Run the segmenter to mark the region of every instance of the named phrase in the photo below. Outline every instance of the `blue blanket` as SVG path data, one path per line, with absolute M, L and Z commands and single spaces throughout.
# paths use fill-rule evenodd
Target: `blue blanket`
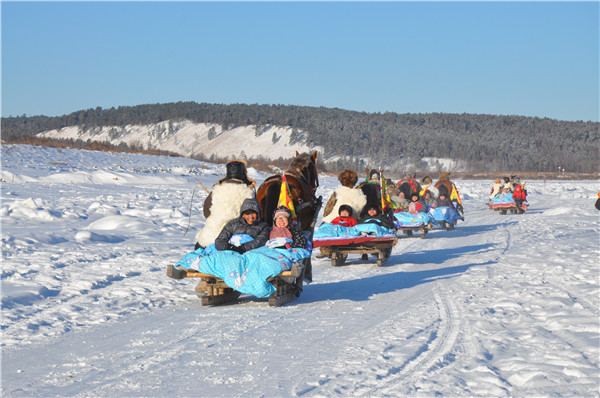
M 383 237 L 394 233 L 393 229 L 386 228 L 374 223 L 364 223 L 358 224 L 353 227 L 347 227 L 329 223 L 323 223 L 314 234 L 314 238 L 339 237 L 348 237 L 365 235 Z
M 516 204 L 513 198 L 512 199 L 512 194 L 498 194 L 493 198 L 491 202 L 494 204 L 495 203 L 507 203 Z
M 458 213 L 454 207 L 448 207 L 442 206 L 440 207 L 432 208 L 429 214 L 437 221 L 444 221 L 452 224 L 455 220 L 464 220 Z
M 186 255 L 175 265 L 194 270 L 221 278 L 230 287 L 242 293 L 249 294 L 259 297 L 268 297 L 275 292 L 275 287 L 267 279 L 275 276 L 284 271 L 290 270 L 294 262 L 298 262 L 305 258 L 310 257 L 311 252 L 303 248 L 283 249 L 275 249 L 265 246 L 240 254 L 233 251 L 220 251 L 213 249 L 199 249 Z
M 399 228 L 419 227 L 422 225 L 426 225 L 430 223 L 435 223 L 435 219 L 431 215 L 427 213 L 421 212 L 414 214 L 408 212 L 402 211 L 394 214 L 395 219 L 394 224 Z

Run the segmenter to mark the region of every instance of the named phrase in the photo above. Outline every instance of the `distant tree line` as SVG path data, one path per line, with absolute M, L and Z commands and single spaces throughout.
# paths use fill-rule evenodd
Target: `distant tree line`
M 287 126 L 294 128 L 294 140 L 301 140 L 310 146 L 320 146 L 325 148 L 324 158 L 338 156 L 337 167 L 360 168 L 362 158 L 378 159 L 383 164 L 402 158 L 418 165 L 423 157 L 448 158 L 464 161 L 470 170 L 492 171 L 509 170 L 553 171 L 559 168 L 577 172 L 595 172 L 600 170 L 600 143 L 599 122 L 574 122 L 532 117 L 477 114 L 450 114 L 440 113 L 422 114 L 370 113 L 351 111 L 335 108 L 275 105 L 241 104 L 226 105 L 190 102 L 173 103 L 88 109 L 57 117 L 31 116 L 8 117 L 1 120 L 2 138 L 30 135 L 71 126 L 79 126 L 84 130 L 108 126 L 144 125 L 166 121 L 175 122 L 189 120 L 196 123 L 211 123 L 220 125 L 225 130 L 240 126 L 255 125 L 257 135 L 266 125 Z M 306 133 L 299 138 L 300 130 Z

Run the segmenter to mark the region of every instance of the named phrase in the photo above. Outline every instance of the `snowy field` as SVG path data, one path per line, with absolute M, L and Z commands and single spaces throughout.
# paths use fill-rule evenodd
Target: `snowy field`
M 432 230 L 425 239 L 402 237 L 383 268 L 350 255 L 348 265 L 333 268 L 328 260 L 313 258 L 313 280 L 298 299 L 280 308 L 268 307 L 266 300 L 243 296 L 237 304 L 204 308 L 194 292 L 196 279 L 173 280 L 165 276 L 166 267 L 193 249 L 195 232 L 203 226 L 202 203 L 207 194 L 196 178 L 208 188 L 224 175 L 224 167 L 187 159 L 20 146 L 3 146 L 1 194 L 2 258 L 2 397 L 234 397 L 465 396 L 600 396 L 600 274 L 600 212 L 593 208 L 600 185 L 598 181 L 527 181 L 530 209 L 523 215 L 501 215 L 486 208 L 491 181 L 455 180 L 463 199 L 466 220 L 453 231 Z M 338 185 L 336 177 L 322 177 L 318 192 L 326 200 Z M 250 176 L 260 182 L 267 176 L 250 169 Z

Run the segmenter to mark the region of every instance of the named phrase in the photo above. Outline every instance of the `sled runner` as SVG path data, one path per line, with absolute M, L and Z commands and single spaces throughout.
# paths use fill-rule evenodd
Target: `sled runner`
M 433 218 L 426 213 L 421 213 L 413 214 L 405 212 L 394 213 L 394 226 L 397 228 L 396 232 L 397 236 L 402 233 L 412 238 L 414 232 L 421 232 L 420 238 L 424 239 L 427 233 L 434 223 Z
M 167 276 L 175 279 L 192 278 L 199 278 L 200 280 L 194 291 L 201 296 L 202 305 L 215 305 L 227 303 L 237 299 L 243 293 L 236 289 L 240 287 L 246 280 L 248 271 L 247 266 L 253 267 L 249 275 L 253 275 L 257 268 L 260 276 L 264 269 L 263 263 L 251 261 L 255 259 L 266 259 L 270 264 L 280 261 L 284 264 L 292 265 L 286 270 L 274 273 L 260 281 L 253 281 L 257 289 L 261 288 L 261 284 L 266 285 L 272 294 L 257 297 L 268 297 L 269 306 L 279 306 L 289 302 L 300 296 L 303 286 L 303 279 L 311 281 L 312 269 L 310 251 L 302 249 L 271 249 L 265 246 L 247 252 L 242 256 L 246 256 L 244 266 L 240 271 L 220 276 L 191 269 L 184 269 L 170 265 L 167 270 Z M 304 231 L 310 246 L 318 213 L 322 204 L 322 199 L 320 196 L 317 201 L 317 207 L 308 231 Z M 219 258 L 224 259 L 228 258 L 224 252 L 219 252 L 210 256 L 217 256 L 217 263 Z M 303 251 L 306 255 L 300 258 L 294 255 Z M 216 264 L 215 270 L 219 271 L 220 266 Z M 247 271 L 242 271 L 245 267 Z
M 504 215 L 508 213 L 513 214 L 522 214 L 526 211 L 527 207 L 527 203 L 523 202 L 521 207 L 517 206 L 516 202 L 512 201 L 498 202 L 492 202 L 487 203 L 490 209 L 499 212 L 499 214 Z
M 331 266 L 340 266 L 344 264 L 349 253 L 362 254 L 363 259 L 367 259 L 369 254 L 375 254 L 377 257 L 376 264 L 381 267 L 390 256 L 393 247 L 399 240 L 393 236 L 380 237 L 372 236 L 360 236 L 358 237 L 349 237 L 315 238 L 313 244 L 315 248 L 320 247 L 321 251 L 321 257 L 327 256 L 331 258 Z

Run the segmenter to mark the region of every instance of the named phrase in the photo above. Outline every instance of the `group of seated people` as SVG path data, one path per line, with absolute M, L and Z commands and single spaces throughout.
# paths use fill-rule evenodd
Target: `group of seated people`
M 399 192 L 397 195 L 391 196 L 392 201 L 397 205 L 396 211 L 405 211 L 415 215 L 419 212 L 428 212 L 431 208 L 442 207 L 454 207 L 448 196 L 444 192 L 440 192 L 438 197 L 436 199 L 429 190 L 426 190 L 421 197 L 418 192 L 413 192 L 410 196 L 410 200 L 406 199 L 404 192 Z
M 347 227 L 353 227 L 359 224 L 364 224 L 373 223 L 389 229 L 394 229 L 393 223 L 389 215 L 383 214 L 380 207 L 375 204 L 369 204 L 365 206 L 357 219 L 353 218 L 353 209 L 348 205 L 340 205 L 338 212 L 339 216 L 335 218 L 331 221 L 331 224 L 344 226 Z
M 276 209 L 273 215 L 274 226 L 270 228 L 267 223 L 260 219 L 260 207 L 258 201 L 252 197 L 244 200 L 240 210 L 240 217 L 230 220 L 223 228 L 215 241 L 215 248 L 220 251 L 229 250 L 242 254 L 250 250 L 263 246 L 269 243 L 269 247 L 274 248 L 307 248 L 307 239 L 299 226 L 292 222 L 292 216 L 290 211 L 286 207 L 281 206 Z M 248 235 L 254 239 L 238 246 L 229 242 L 234 235 Z
M 499 198 L 508 196 L 512 196 L 512 198 L 519 207 L 521 207 L 527 196 L 527 192 L 516 178 L 514 175 L 510 177 L 512 178 L 506 177 L 502 179 L 496 178 L 490 192 L 489 200 L 492 201 Z

